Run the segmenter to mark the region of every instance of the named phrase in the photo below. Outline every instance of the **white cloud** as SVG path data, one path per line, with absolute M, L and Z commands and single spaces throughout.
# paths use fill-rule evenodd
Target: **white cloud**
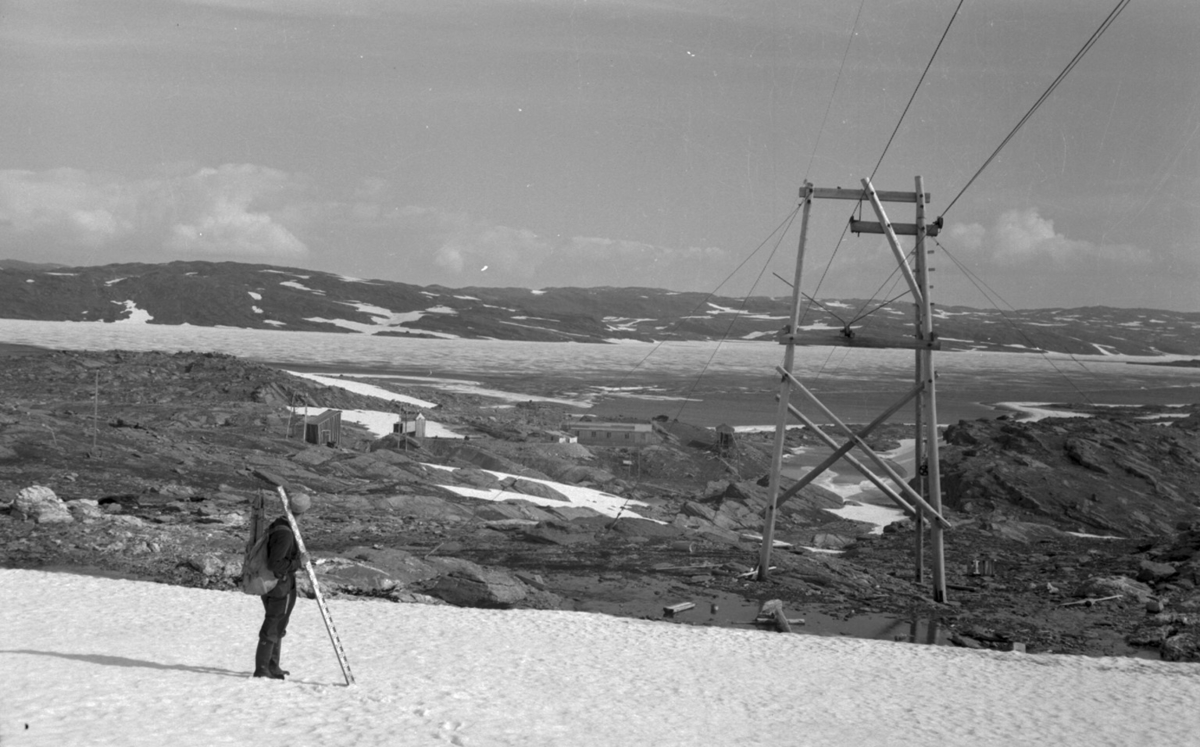
M 587 236 L 545 236 L 529 227 L 505 225 L 460 211 L 404 204 L 392 183 L 372 177 L 341 193 L 321 192 L 303 176 L 253 164 L 228 164 L 217 167 L 176 166 L 140 180 L 67 168 L 41 172 L 0 170 L 0 238 L 17 258 L 90 264 L 123 261 L 155 262 L 183 258 L 276 262 L 423 284 L 511 286 L 624 286 L 668 284 L 675 289 L 711 289 L 712 278 L 725 276 L 736 259 L 717 247 L 665 247 L 634 240 Z
M 262 166 L 242 164 L 160 174 L 141 179 L 64 168 L 44 171 L 0 170 L 0 231 L 17 246 L 48 248 L 59 259 L 69 259 L 72 254 L 106 249 L 117 255 L 112 260 L 129 259 L 131 253 L 140 253 L 137 259 L 152 261 L 195 254 L 237 257 L 292 257 L 306 253 L 306 245 L 276 218 L 276 214 L 307 189 L 304 179 Z
M 947 228 L 946 239 L 969 252 L 987 254 L 995 263 L 1003 265 L 1027 265 L 1046 262 L 1057 265 L 1080 261 L 1104 261 L 1124 264 L 1141 263 L 1148 259 L 1144 251 L 1128 245 L 1098 245 L 1087 241 L 1071 239 L 1055 230 L 1054 221 L 1041 216 L 1036 208 L 1009 210 L 1000 215 L 992 227 L 986 229 L 979 223 L 953 224 Z

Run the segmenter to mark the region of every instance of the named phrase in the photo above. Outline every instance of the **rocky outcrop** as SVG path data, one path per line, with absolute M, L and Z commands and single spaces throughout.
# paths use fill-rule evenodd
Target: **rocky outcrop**
M 441 572 L 433 583 L 424 587 L 427 593 L 454 605 L 466 607 L 511 608 L 529 596 L 531 589 L 513 576 L 503 571 L 487 569 L 466 560 L 455 558 L 430 558 L 429 563 Z
M 36 485 L 21 490 L 17 495 L 11 509 L 12 515 L 16 518 L 41 524 L 60 524 L 73 522 L 74 518 L 62 500 L 49 488 Z
M 1050 419 L 1026 423 L 992 420 L 964 421 L 946 429 L 942 461 L 943 503 L 951 509 L 975 516 L 1005 515 L 1015 519 L 1047 523 L 1068 529 L 1129 535 L 1169 533 L 1177 523 L 1200 519 L 1200 491 L 1194 478 L 1200 445 L 1193 431 L 1134 418 L 1108 417 Z

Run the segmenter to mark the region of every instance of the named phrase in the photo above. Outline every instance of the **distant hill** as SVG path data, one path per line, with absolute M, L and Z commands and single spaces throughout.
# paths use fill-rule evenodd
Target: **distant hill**
M 245 263 L 189 261 L 73 267 L 0 260 L 0 318 L 108 322 L 137 317 L 150 323 L 458 338 L 583 342 L 741 339 L 770 341 L 787 324 L 790 299 L 761 297 L 742 299 L 649 288 L 450 288 L 354 278 L 316 271 Z M 1200 313 L 1102 307 L 1035 309 L 1003 312 L 955 306 L 938 306 L 936 328 L 944 350 L 1051 351 L 1077 354 L 1200 355 Z M 846 299 L 824 299 L 808 308 L 800 325 L 803 340 L 817 344 L 840 340 L 845 321 L 853 321 L 854 340 L 912 338 L 912 303 Z

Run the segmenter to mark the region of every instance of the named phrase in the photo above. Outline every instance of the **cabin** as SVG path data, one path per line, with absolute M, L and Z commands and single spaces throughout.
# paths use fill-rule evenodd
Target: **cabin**
M 402 434 L 413 437 L 419 442 L 425 440 L 427 422 L 422 412 L 418 413 L 415 418 L 409 419 L 406 415 L 399 421 L 393 425 L 393 433 Z
M 567 430 L 582 444 L 609 446 L 638 446 L 656 443 L 658 439 L 649 423 L 591 422 L 579 422 L 568 426 Z
M 327 409 L 314 412 L 310 411 L 306 414 L 304 422 L 304 440 L 309 443 L 334 447 L 339 446 L 341 433 L 341 410 Z
M 736 444 L 736 440 L 735 431 L 733 427 L 727 424 L 722 423 L 716 427 L 717 439 L 717 449 L 724 450 L 732 449 Z

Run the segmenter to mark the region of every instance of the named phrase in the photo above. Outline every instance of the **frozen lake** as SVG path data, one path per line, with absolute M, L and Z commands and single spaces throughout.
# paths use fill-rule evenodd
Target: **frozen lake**
M 630 343 L 609 345 L 480 340 L 413 339 L 346 333 L 291 332 L 128 323 L 48 322 L 0 319 L 0 340 L 66 350 L 109 350 L 216 351 L 302 370 L 348 372 L 468 379 L 511 391 L 591 402 L 596 414 L 652 416 L 662 414 L 705 425 L 754 425 L 774 422 L 778 378 L 773 369 L 781 363 L 783 348 L 771 342 L 712 342 Z M 1001 402 L 1086 402 L 1118 404 L 1182 404 L 1200 401 L 1200 369 L 1129 365 L 1168 358 L 955 352 L 937 355 L 939 420 L 944 423 L 997 414 L 992 405 Z M 796 374 L 844 419 L 855 423 L 868 420 L 912 387 L 912 351 L 808 347 L 797 350 Z M 893 419 L 900 422 L 912 420 L 907 407 Z

